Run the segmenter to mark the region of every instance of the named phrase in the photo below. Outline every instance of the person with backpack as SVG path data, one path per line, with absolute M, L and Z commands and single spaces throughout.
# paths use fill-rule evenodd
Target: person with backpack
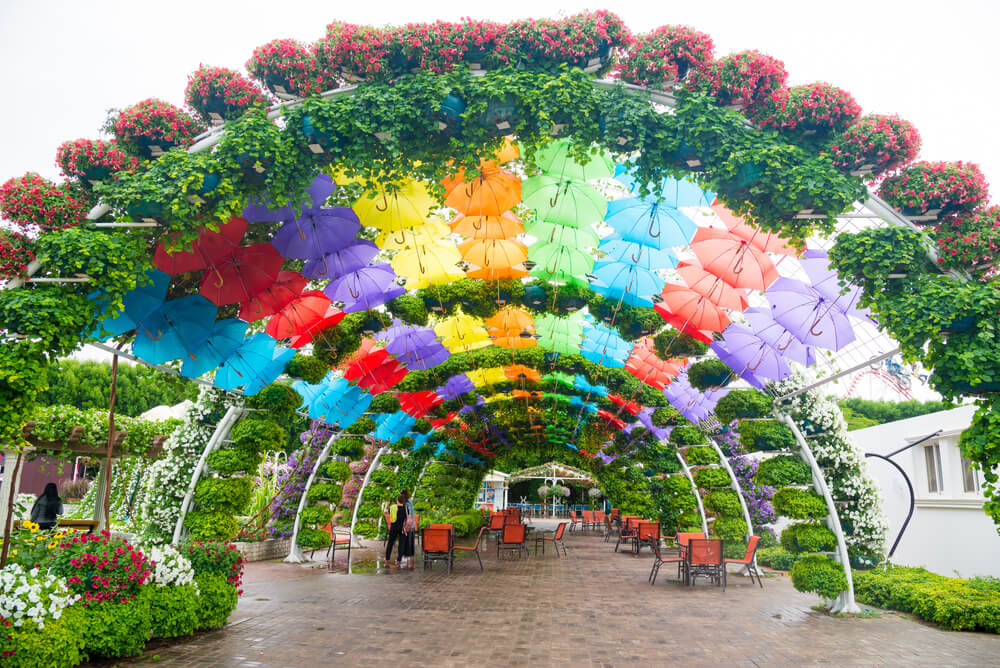
M 400 498 L 405 498 L 406 515 L 406 519 L 403 526 L 403 533 L 400 539 L 400 544 L 399 551 L 403 559 L 402 565 L 412 569 L 416 567 L 416 563 L 414 558 L 415 550 L 415 539 L 418 528 L 416 525 L 416 517 L 411 499 L 408 490 L 403 490 L 400 495 Z
M 389 525 L 385 558 L 386 564 L 392 566 L 400 566 L 400 558 L 391 563 L 391 555 L 394 546 L 399 539 L 398 557 L 399 557 L 403 557 L 405 538 L 403 534 L 403 530 L 407 517 L 407 498 L 401 493 L 397 498 L 396 503 L 389 508 Z
M 58 518 L 64 511 L 62 502 L 59 496 L 56 484 L 50 482 L 45 487 L 43 492 L 36 500 L 31 510 L 30 516 L 30 520 L 38 524 L 40 529 L 45 530 L 51 529 L 57 525 Z

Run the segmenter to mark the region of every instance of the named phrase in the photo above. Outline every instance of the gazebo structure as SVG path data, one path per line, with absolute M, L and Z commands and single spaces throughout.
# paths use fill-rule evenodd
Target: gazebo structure
M 581 469 L 551 461 L 539 466 L 527 468 L 511 473 L 509 479 L 510 483 L 526 480 L 536 479 L 543 480 L 545 484 L 552 486 L 564 481 L 571 482 L 584 487 L 591 487 L 598 484 L 593 475 Z M 556 500 L 553 494 L 550 503 L 550 514 L 553 518 L 556 513 Z

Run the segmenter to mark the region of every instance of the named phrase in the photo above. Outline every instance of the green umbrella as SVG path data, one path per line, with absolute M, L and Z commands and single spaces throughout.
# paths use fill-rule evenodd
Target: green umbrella
M 602 194 L 584 181 L 560 178 L 543 174 L 526 179 L 522 185 L 522 201 L 524 205 L 537 211 L 538 218 L 550 222 L 577 228 L 585 227 L 604 219 L 609 204 Z
M 566 317 L 562 317 L 546 314 L 535 318 L 536 333 L 538 337 L 538 346 L 555 352 L 571 354 L 579 353 L 582 341 L 583 323 L 582 315 L 574 314 Z
M 614 175 L 615 165 L 608 152 L 593 146 L 588 154 L 589 160 L 581 161 L 570 154 L 572 144 L 566 140 L 557 140 L 536 151 L 535 164 L 546 174 L 557 177 L 584 180 L 603 178 L 610 178 Z
M 550 382 L 556 384 L 560 384 L 570 388 L 574 388 L 574 376 L 565 372 L 553 371 L 542 376 L 542 382 Z M 557 395 L 561 397 L 563 395 Z
M 596 233 L 589 227 L 576 228 L 571 226 L 562 225 L 542 220 L 536 220 L 525 225 L 525 232 L 542 242 L 559 244 L 583 248 L 597 247 L 600 240 Z
M 590 273 L 594 265 L 594 258 L 585 252 L 574 246 L 552 243 L 537 242 L 528 248 L 528 259 L 536 264 L 531 271 L 532 276 L 563 282 L 580 282 L 584 281 L 586 274 Z

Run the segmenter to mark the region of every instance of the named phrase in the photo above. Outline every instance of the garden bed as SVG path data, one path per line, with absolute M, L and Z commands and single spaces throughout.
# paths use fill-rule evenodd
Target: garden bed
M 233 542 L 243 555 L 245 561 L 249 562 L 262 561 L 282 558 L 287 555 L 291 547 L 291 543 L 290 539 L 269 539 L 264 541 L 244 542 Z

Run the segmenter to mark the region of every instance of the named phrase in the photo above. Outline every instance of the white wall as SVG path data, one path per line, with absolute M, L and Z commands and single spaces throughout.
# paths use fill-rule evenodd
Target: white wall
M 942 434 L 891 458 L 906 471 L 914 488 L 915 496 L 914 514 L 892 558 L 893 563 L 911 566 L 922 566 L 941 575 L 968 577 L 979 575 L 1000 576 L 1000 535 L 995 524 L 983 510 L 983 494 L 964 492 L 961 459 L 957 444 L 959 435 L 971 422 L 976 406 L 962 406 L 954 409 L 849 432 L 849 436 L 865 452 L 886 455 L 941 429 Z M 881 488 L 885 512 L 889 522 L 888 550 L 898 534 L 909 507 L 909 496 L 904 478 L 890 464 L 875 458 L 867 458 L 871 473 Z M 934 443 L 938 443 L 941 460 L 941 492 L 929 493 L 924 447 Z

